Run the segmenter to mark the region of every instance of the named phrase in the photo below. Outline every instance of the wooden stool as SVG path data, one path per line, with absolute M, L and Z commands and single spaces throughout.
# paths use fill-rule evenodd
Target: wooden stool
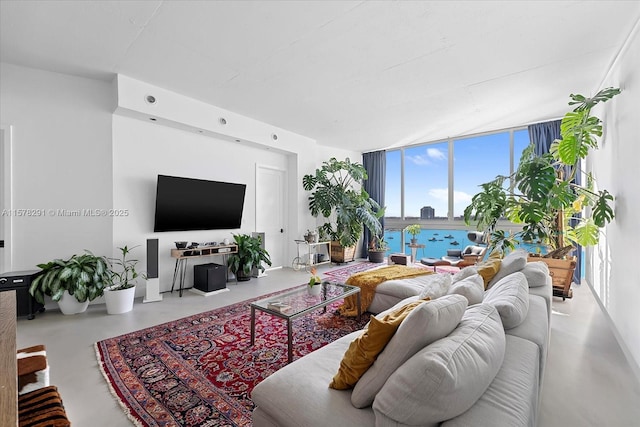
M 71 425 L 68 419 L 60 396 L 55 386 L 49 386 L 18 396 L 18 409 L 19 427 L 67 427 Z

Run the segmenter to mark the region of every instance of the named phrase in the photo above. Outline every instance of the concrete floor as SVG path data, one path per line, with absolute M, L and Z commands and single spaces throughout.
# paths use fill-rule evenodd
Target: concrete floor
M 285 269 L 269 271 L 267 276 L 238 284 L 228 284 L 230 291 L 206 298 L 187 291 L 181 299 L 176 293 L 165 293 L 162 302 L 144 304 L 138 299 L 132 312 L 120 315 L 108 315 L 103 304 L 91 305 L 86 313 L 66 317 L 56 310 L 49 310 L 30 321 L 23 318 L 18 321 L 18 348 L 39 344 L 46 344 L 50 370 L 50 382 L 59 388 L 69 417 L 74 426 L 110 427 L 132 425 L 112 395 L 99 369 L 93 345 L 96 341 L 177 319 L 304 283 L 308 277 L 306 273 Z M 589 287 L 574 285 L 574 298 L 566 301 L 554 297 L 551 338 L 538 426 L 543 427 L 608 426 L 632 427 L 640 425 L 640 382 L 630 367 Z

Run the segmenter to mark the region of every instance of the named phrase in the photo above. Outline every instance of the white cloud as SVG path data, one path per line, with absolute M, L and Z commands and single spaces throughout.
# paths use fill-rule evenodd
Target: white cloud
M 427 148 L 427 154 L 429 158 L 436 160 L 446 160 L 447 158 L 446 154 L 441 150 L 436 148 Z
M 412 162 L 417 165 L 422 166 L 429 165 L 434 163 L 434 161 L 446 161 L 447 156 L 442 150 L 435 148 L 427 148 L 425 151 L 427 155 L 421 154 L 412 155 L 407 155 L 406 159 Z
M 467 205 L 471 202 L 473 195 L 471 195 L 465 192 L 461 191 L 454 191 L 454 204 L 459 204 L 464 203 Z
M 428 190 L 427 194 L 432 198 L 442 201 L 448 201 L 448 189 L 444 188 L 442 189 L 432 189 Z

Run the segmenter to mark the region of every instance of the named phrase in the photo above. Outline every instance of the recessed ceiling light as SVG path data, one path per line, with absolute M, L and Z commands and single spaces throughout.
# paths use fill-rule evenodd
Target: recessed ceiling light
M 158 120 L 157 119 L 153 117 L 150 117 L 149 120 L 154 121 Z
M 226 125 L 227 124 L 227 120 L 223 117 L 219 118 L 219 123 L 223 125 Z
M 271 137 L 274 141 L 278 140 L 278 135 L 274 133 L 274 134 L 271 135 Z
M 145 101 L 149 104 L 155 104 L 156 102 L 156 98 L 152 95 L 146 95 L 145 97 Z
M 241 140 L 239 139 L 235 139 L 235 142 L 241 142 Z

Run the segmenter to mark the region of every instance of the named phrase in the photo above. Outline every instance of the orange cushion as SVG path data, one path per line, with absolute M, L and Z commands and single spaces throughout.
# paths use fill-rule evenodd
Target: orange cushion
M 342 390 L 352 388 L 373 363 L 392 337 L 399 326 L 406 316 L 415 308 L 427 300 L 420 300 L 405 305 L 387 314 L 380 319 L 371 315 L 371 320 L 369 325 L 358 338 L 352 341 L 342 360 L 338 371 L 329 386 L 330 388 Z

